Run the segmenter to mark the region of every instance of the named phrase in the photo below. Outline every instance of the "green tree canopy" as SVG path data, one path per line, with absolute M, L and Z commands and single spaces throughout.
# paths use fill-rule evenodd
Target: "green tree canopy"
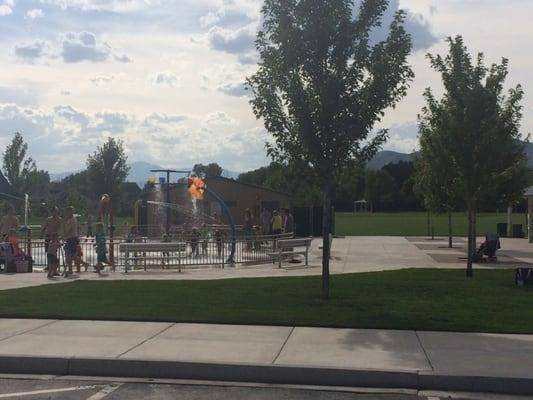
M 36 163 L 31 157 L 27 156 L 28 146 L 19 132 L 16 132 L 10 144 L 5 149 L 3 157 L 3 171 L 6 177 L 13 187 L 20 193 L 25 193 L 27 189 L 28 176 L 36 171 L 37 171 Z
M 193 172 L 198 176 L 204 176 L 207 178 L 211 178 L 221 176 L 223 171 L 222 167 L 220 166 L 216 163 L 210 163 L 207 165 L 201 164 L 195 164 L 193 168 Z
M 114 206 L 119 205 L 120 195 L 120 184 L 126 181 L 129 171 L 127 164 L 127 159 L 122 141 L 110 137 L 103 145 L 98 147 L 94 154 L 88 156 L 87 163 L 87 174 L 93 193 L 97 196 L 107 193 L 112 197 Z
M 263 25 L 257 36 L 256 46 L 260 55 L 258 72 L 247 80 L 254 96 L 251 102 L 255 116 L 263 119 L 266 128 L 275 141 L 267 146 L 267 153 L 280 163 L 304 164 L 313 170 L 323 188 L 324 223 L 322 284 L 324 297 L 329 297 L 329 241 L 332 188 L 337 176 L 355 160 L 363 162 L 369 159 L 386 139 L 386 130 L 372 134 L 375 123 L 380 121 L 386 109 L 392 107 L 405 95 L 413 73 L 406 60 L 411 50 L 411 39 L 402 25 L 406 14 L 401 11 L 395 15 L 386 40 L 373 44 L 370 39 L 371 31 L 380 25 L 382 16 L 388 6 L 388 0 L 361 0 L 359 10 L 354 10 L 354 2 L 350 0 L 319 1 L 315 0 L 265 0 L 262 10 Z
M 504 94 L 504 83 L 508 73 L 508 60 L 504 58 L 500 64 L 494 64 L 490 67 L 485 66 L 483 54 L 478 54 L 476 61 L 473 61 L 461 37 L 448 38 L 449 52 L 445 57 L 429 55 L 432 67 L 441 74 L 444 87 L 444 96 L 438 101 L 429 88 L 424 93 L 426 104 L 419 119 L 422 167 L 422 176 L 428 176 L 443 186 L 444 191 L 453 191 L 462 201 L 468 210 L 469 228 L 467 276 L 472 276 L 472 256 L 475 249 L 475 218 L 477 206 L 513 176 L 516 172 L 522 170 L 518 163 L 524 163 L 524 143 L 520 141 L 520 121 L 522 117 L 522 109 L 521 102 L 523 95 L 521 86 L 510 89 L 507 95 Z M 432 183 L 428 188 L 439 186 Z

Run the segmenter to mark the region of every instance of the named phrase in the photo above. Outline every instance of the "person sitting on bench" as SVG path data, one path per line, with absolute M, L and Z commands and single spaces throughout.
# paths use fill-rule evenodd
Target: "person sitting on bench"
M 474 255 L 474 262 L 484 262 L 484 256 L 487 256 L 487 262 L 497 262 L 496 251 L 501 248 L 498 234 L 490 233 L 485 234 L 485 241 L 481 245 Z

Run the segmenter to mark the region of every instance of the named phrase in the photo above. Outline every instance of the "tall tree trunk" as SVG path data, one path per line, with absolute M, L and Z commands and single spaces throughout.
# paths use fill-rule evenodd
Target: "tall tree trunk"
M 474 223 L 473 218 L 473 204 L 469 201 L 467 206 L 468 224 L 468 230 L 467 253 L 467 264 L 466 277 L 473 277 L 473 267 L 472 269 L 474 247 L 473 244 Z
M 473 250 L 476 251 L 477 249 L 477 208 L 475 203 L 474 202 L 473 209 L 473 239 L 472 237 L 473 245 Z
M 453 248 L 453 244 L 452 225 L 452 213 L 450 210 L 448 213 L 448 240 L 449 248 Z
M 330 272 L 329 268 L 330 260 L 330 241 L 331 219 L 331 188 L 329 183 L 324 186 L 323 201 L 323 244 L 322 267 L 322 294 L 325 299 L 329 299 L 330 291 Z

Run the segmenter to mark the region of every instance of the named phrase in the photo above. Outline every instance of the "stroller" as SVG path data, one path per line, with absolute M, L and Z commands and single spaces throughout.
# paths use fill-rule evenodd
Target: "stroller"
M 475 253 L 473 257 L 473 262 L 497 262 L 497 258 L 496 254 L 497 250 L 501 248 L 499 237 L 497 234 L 491 233 L 487 233 L 485 236 L 485 241 L 481 244 L 479 248 Z M 487 257 L 485 260 L 485 256 Z

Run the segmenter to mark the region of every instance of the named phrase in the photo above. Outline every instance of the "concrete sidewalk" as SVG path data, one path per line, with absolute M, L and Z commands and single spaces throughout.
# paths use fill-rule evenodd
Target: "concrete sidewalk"
M 454 249 L 447 249 L 447 238 L 438 238 L 431 240 L 421 237 L 363 237 L 353 237 L 337 238 L 333 241 L 332 256 L 330 267 L 331 274 L 338 274 L 383 271 L 407 268 L 446 268 L 465 269 L 465 238 L 454 238 Z M 308 268 L 301 264 L 293 264 L 285 263 L 281 269 L 275 264 L 270 263 L 255 265 L 246 265 L 238 264 L 234 267 L 221 268 L 217 266 L 197 268 L 184 267 L 183 272 L 158 270 L 140 271 L 127 274 L 121 272 L 108 273 L 103 276 L 88 272 L 72 278 L 49 280 L 44 273 L 22 274 L 0 274 L 0 290 L 12 289 L 50 284 L 61 284 L 81 280 L 199 280 L 272 277 L 313 276 L 321 274 L 322 253 L 320 249 L 321 241 L 317 239 L 312 242 Z M 533 265 L 533 247 L 524 239 L 502 239 L 502 248 L 497 254 L 503 262 L 495 264 L 477 264 L 474 268 L 513 268 L 517 266 Z
M 439 390 L 533 394 L 533 335 L 515 335 L 318 328 L 262 326 L 246 326 L 133 322 L 32 320 L 0 319 L 0 373 L 20 373 L 190 379 L 253 382 Z

